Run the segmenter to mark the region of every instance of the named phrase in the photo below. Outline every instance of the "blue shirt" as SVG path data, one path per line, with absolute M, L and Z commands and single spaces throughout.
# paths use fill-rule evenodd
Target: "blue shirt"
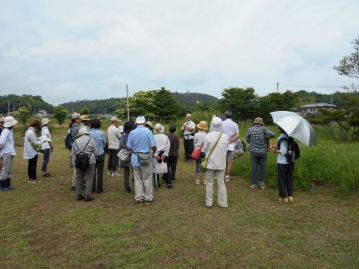
M 140 124 L 137 128 L 130 132 L 126 146 L 134 153 L 139 153 L 137 152 L 145 153 L 150 152 L 152 147 L 156 145 L 154 137 L 151 131 L 147 128 L 141 125 Z M 139 167 L 140 165 L 137 154 L 131 154 L 131 163 L 133 167 Z
M 95 140 L 99 155 L 100 156 L 104 154 L 104 149 L 106 142 L 106 138 L 104 132 L 98 129 L 91 129 L 90 132 L 90 137 L 94 139 Z
M 280 151 L 277 157 L 277 163 L 280 164 L 288 164 L 287 159 L 285 155 L 287 152 L 288 148 L 288 144 L 286 140 L 282 140 L 279 146 L 280 146 Z M 278 141 L 282 138 L 287 138 L 289 137 L 285 134 L 283 133 L 278 137 Z

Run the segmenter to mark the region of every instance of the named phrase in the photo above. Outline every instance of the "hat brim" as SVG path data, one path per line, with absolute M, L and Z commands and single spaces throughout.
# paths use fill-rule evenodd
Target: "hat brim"
M 200 126 L 201 125 L 196 125 L 197 129 L 201 130 L 208 131 L 208 127 Z
M 4 127 L 7 128 L 9 128 L 14 126 L 19 122 L 16 120 L 11 121 L 13 122 L 8 123 L 4 123 Z

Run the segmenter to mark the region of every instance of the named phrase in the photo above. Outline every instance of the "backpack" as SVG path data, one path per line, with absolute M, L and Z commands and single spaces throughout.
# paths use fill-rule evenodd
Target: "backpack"
M 64 141 L 65 143 L 65 147 L 68 149 L 72 149 L 73 142 L 74 142 L 72 137 L 71 134 L 71 127 L 68 131 L 67 136 L 66 136 Z
M 292 163 L 300 158 L 300 149 L 298 143 L 292 138 L 294 137 L 289 137 L 287 138 L 283 138 L 279 139 L 277 144 L 277 148 L 280 149 L 280 145 L 283 140 L 286 140 L 288 145 L 288 149 L 286 154 L 285 155 L 286 158 L 288 163 Z
M 91 139 L 90 137 L 89 139 L 83 150 L 75 154 L 75 167 L 83 171 L 87 170 L 90 166 L 90 154 L 84 152 L 89 143 Z M 78 150 L 79 150 L 75 140 L 75 142 L 74 143 Z

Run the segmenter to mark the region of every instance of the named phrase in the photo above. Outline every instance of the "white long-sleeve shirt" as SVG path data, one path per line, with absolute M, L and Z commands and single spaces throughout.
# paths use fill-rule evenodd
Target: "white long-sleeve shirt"
M 210 169 L 219 170 L 224 170 L 226 167 L 226 160 L 228 145 L 228 137 L 226 134 L 219 131 L 212 131 L 206 135 L 203 147 L 202 148 L 202 152 L 203 152 L 209 157 L 208 159 L 206 168 Z M 216 142 L 221 134 L 221 138 L 220 138 L 218 143 L 215 148 L 214 147 Z M 209 155 L 213 148 L 214 148 L 213 153 L 209 156 Z
M 13 156 L 15 156 L 16 155 L 14 145 L 14 140 L 13 133 L 12 129 L 4 128 L 1 134 L 0 139 L 0 158 L 5 154 L 9 154 Z
M 108 149 L 119 149 L 120 143 L 121 132 L 119 128 L 118 128 L 114 125 L 112 125 L 108 127 L 107 133 L 108 145 Z
M 39 153 L 33 148 L 32 144 L 41 144 L 41 141 L 38 140 L 36 133 L 35 128 L 31 127 L 30 126 L 26 132 L 25 131 L 24 141 L 24 145 L 23 158 L 28 160 L 34 158 Z
M 51 148 L 49 143 L 47 143 L 52 141 L 51 136 L 51 135 L 47 126 L 43 126 L 45 127 L 42 127 L 41 132 L 41 140 L 45 141 L 42 144 L 42 150 Z
M 167 135 L 163 134 L 155 134 L 154 136 L 157 149 L 156 150 L 156 157 L 160 151 L 164 151 L 163 156 L 168 156 L 168 155 L 170 148 L 170 141 Z

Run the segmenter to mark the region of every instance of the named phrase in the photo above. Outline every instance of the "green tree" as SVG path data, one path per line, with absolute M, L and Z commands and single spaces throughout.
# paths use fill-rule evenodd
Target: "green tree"
M 342 75 L 354 78 L 359 78 L 359 35 L 357 38 L 353 40 L 352 45 L 353 43 L 354 52 L 352 52 L 349 56 L 345 56 L 339 61 L 339 65 L 334 67 L 334 69 L 340 74 L 338 75 Z
M 223 111 L 227 110 L 231 110 L 234 114 L 234 118 L 238 120 L 239 118 L 243 120 L 246 119 L 250 119 L 254 117 L 256 113 L 257 103 L 258 99 L 253 88 L 228 88 L 223 90 L 222 94 L 223 98 L 219 102 L 219 108 Z
M 90 112 L 88 108 L 86 107 L 82 107 L 79 112 L 81 115 L 86 115 L 90 114 Z
M 60 106 L 56 106 L 55 108 L 54 106 L 54 117 L 60 125 L 61 127 L 64 122 L 66 118 L 67 114 L 67 110 L 64 108 Z
M 23 126 L 25 126 L 27 122 L 27 121 L 31 116 L 31 114 L 28 108 L 24 106 L 23 106 L 18 109 L 17 113 L 19 120 Z
M 153 103 L 155 111 L 154 112 L 154 116 L 155 116 L 154 120 L 158 122 L 163 121 L 167 122 L 171 120 L 176 119 L 179 114 L 180 108 L 179 104 L 176 101 L 169 91 L 162 88 L 162 89 L 154 92 L 154 98 Z

